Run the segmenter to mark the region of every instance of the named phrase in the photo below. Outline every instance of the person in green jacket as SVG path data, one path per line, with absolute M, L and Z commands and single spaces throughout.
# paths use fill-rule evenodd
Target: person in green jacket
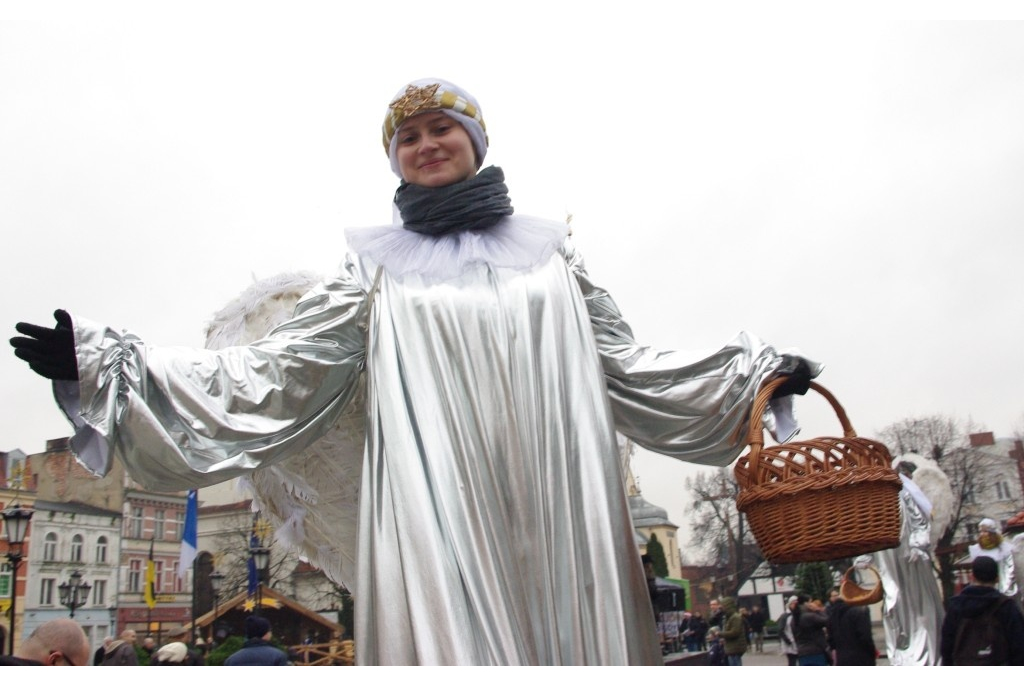
M 737 608 L 736 600 L 732 598 L 724 598 L 721 603 L 725 616 L 724 626 L 721 635 L 724 640 L 724 649 L 728 666 L 742 666 L 742 655 L 747 651 L 748 643 L 744 621 Z

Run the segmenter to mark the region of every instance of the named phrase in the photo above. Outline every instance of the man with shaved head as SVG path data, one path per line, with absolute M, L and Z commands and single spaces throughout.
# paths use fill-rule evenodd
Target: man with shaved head
M 89 664 L 90 646 L 81 627 L 71 619 L 61 618 L 45 623 L 36 628 L 30 636 L 22 643 L 14 656 L 0 656 L 0 665 L 16 665 L 81 666 Z

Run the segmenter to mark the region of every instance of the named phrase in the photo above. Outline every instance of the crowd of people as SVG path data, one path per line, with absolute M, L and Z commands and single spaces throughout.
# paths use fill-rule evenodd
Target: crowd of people
M 205 666 L 208 643 L 201 637 L 190 643 L 189 632 L 185 627 L 172 628 L 166 635 L 167 641 L 160 645 L 153 636 L 147 636 L 139 643 L 136 631 L 127 628 L 116 637 L 107 637 L 93 653 L 83 628 L 71 618 L 60 618 L 44 623 L 35 629 L 17 648 L 15 654 L 0 656 L 0 666 L 45 665 L 84 666 L 136 666 L 143 665 L 166 666 Z M 237 666 L 290 665 L 289 653 L 273 644 L 270 621 L 261 616 L 247 616 L 244 622 L 245 641 L 240 648 L 224 660 L 224 666 Z
M 788 665 L 874 665 L 879 654 L 873 643 L 870 617 L 866 608 L 848 606 L 834 590 L 827 604 L 804 595 L 793 595 L 787 599 L 786 609 L 777 622 L 780 653 L 786 657 Z M 707 649 L 709 665 L 743 665 L 743 656 L 748 653 L 764 653 L 764 641 L 767 616 L 760 606 L 738 607 L 735 598 L 723 598 L 710 601 L 709 619 L 705 622 L 696 611 L 683 624 L 688 627 L 695 625 L 706 627 L 706 638 L 696 644 Z
M 1016 602 L 999 591 L 998 564 L 988 556 L 977 557 L 971 564 L 971 582 L 951 602 L 941 629 L 942 665 L 1024 665 L 1024 615 Z M 834 588 L 827 603 L 802 594 L 790 596 L 777 624 L 781 652 L 790 666 L 875 666 L 880 656 L 872 634 L 872 623 L 868 607 L 848 605 Z M 135 630 L 124 630 L 116 639 L 109 636 L 90 658 L 90 644 L 79 623 L 62 617 L 39 626 L 23 641 L 15 654 L 0 656 L 0 665 L 69 665 L 134 666 L 142 664 L 140 653 L 145 654 L 150 665 L 204 665 L 204 641 L 200 637 L 192 646 L 188 642 L 188 632 L 183 626 L 167 632 L 168 642 L 158 646 L 153 637 L 145 637 L 140 645 Z M 706 620 L 701 611 L 685 612 L 679 628 L 687 652 L 706 652 L 708 665 L 742 666 L 747 651 L 763 652 L 765 616 L 757 604 L 752 609 L 740 608 L 734 598 L 711 599 Z M 249 616 L 244 621 L 245 643 L 224 661 L 225 666 L 289 665 L 288 653 L 272 644 L 271 623 L 262 616 Z
M 1024 615 L 1016 599 L 1002 592 L 998 562 L 989 556 L 977 556 L 971 563 L 970 583 L 950 601 L 937 642 L 941 645 L 941 658 L 936 654 L 935 662 L 944 665 L 1024 665 Z M 875 642 L 869 606 L 847 604 L 836 587 L 825 602 L 801 593 L 787 597 L 785 609 L 777 621 L 779 651 L 789 666 L 875 666 L 882 655 Z M 699 649 L 707 647 L 709 665 L 742 665 L 742 656 L 752 649 L 757 651 L 758 629 L 764 624 L 753 618 L 762 613 L 756 605 L 752 610 L 738 609 L 734 599 L 711 600 L 708 620 L 693 620 L 701 614 L 696 611 L 684 620 L 684 626 L 704 626 L 707 639 L 697 643 Z

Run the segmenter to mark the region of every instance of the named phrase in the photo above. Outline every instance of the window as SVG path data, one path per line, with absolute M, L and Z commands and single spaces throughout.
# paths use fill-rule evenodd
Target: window
M 129 570 L 127 578 L 128 585 L 127 592 L 134 593 L 142 592 L 142 560 L 134 559 L 129 561 Z
M 1008 484 L 1004 481 L 998 481 L 995 486 L 997 499 L 1002 500 L 1006 500 L 1011 499 L 1010 489 Z
M 162 592 L 164 582 L 163 571 L 164 561 L 154 561 L 154 594 Z
M 99 564 L 105 564 L 107 560 L 108 539 L 104 536 L 100 536 L 97 541 L 96 550 L 96 562 Z
M 43 561 L 56 561 L 57 545 L 58 539 L 56 533 L 50 532 L 45 537 L 43 551 Z
M 142 538 L 143 534 L 143 525 L 144 515 L 142 507 L 133 507 L 130 523 L 129 537 L 136 538 Z
M 54 604 L 54 590 L 56 582 L 54 578 L 42 578 L 40 586 L 39 604 L 46 606 Z
M 184 578 L 178 575 L 178 572 L 180 567 L 179 562 L 172 562 L 171 575 L 168 583 L 173 587 L 173 592 L 178 593 L 184 592 Z
M 92 594 L 93 606 L 103 606 L 106 602 L 106 590 L 107 580 L 94 580 L 93 585 Z
M 6 562 L 0 562 L 0 598 L 11 596 L 12 588 L 12 569 L 10 564 Z
M 176 528 L 175 535 L 175 539 L 179 541 L 182 539 L 184 531 L 185 519 L 185 512 L 175 512 L 175 522 Z
M 165 513 L 162 509 L 155 512 L 154 528 L 153 537 L 158 540 L 162 540 L 165 532 Z
M 71 544 L 71 556 L 70 561 L 75 562 L 82 562 L 83 542 L 83 537 L 79 534 L 75 534 L 72 539 Z
M 977 504 L 976 497 L 976 491 L 974 485 L 969 485 L 963 495 L 963 501 L 968 504 Z

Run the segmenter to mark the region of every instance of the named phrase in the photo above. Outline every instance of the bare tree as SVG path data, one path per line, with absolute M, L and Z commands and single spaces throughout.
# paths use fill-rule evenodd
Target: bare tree
M 697 553 L 701 562 L 719 568 L 722 576 L 718 584 L 717 591 L 724 594 L 734 594 L 740 583 L 757 567 L 762 558 L 743 515 L 736 508 L 735 500 L 738 494 L 738 486 L 730 469 L 720 468 L 712 471 L 702 472 L 686 480 L 686 487 L 690 494 L 691 524 L 697 544 Z
M 880 431 L 879 435 L 895 456 L 911 452 L 932 458 L 941 463 L 944 456 L 954 449 L 967 445 L 965 426 L 957 419 L 940 415 L 908 418 L 892 423 Z
M 269 528 L 263 525 L 248 512 L 239 512 L 230 518 L 222 521 L 218 533 L 213 536 L 214 548 L 213 556 L 216 569 L 225 575 L 221 597 L 231 597 L 246 589 L 249 583 L 249 569 L 250 549 L 254 532 L 259 544 L 270 549 L 270 562 L 263 579 L 264 585 L 276 589 L 290 574 L 296 563 L 294 556 L 274 544 L 272 534 Z

